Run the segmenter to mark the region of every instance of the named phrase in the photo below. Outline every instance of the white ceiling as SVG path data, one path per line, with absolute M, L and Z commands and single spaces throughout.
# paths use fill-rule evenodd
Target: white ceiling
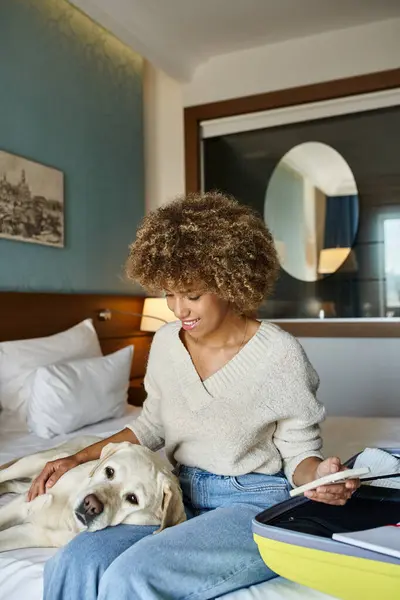
M 304 177 L 310 180 L 314 187 L 318 187 L 325 195 L 329 196 L 357 194 L 357 188 L 353 173 L 344 158 L 333 148 L 323 143 L 317 142 L 307 142 L 298 145 L 291 149 L 283 158 L 281 162 L 287 165 L 299 173 Z
M 197 66 L 213 56 L 287 40 L 389 19 L 400 16 L 400 0 L 69 0 L 159 68 L 174 78 L 188 80 Z

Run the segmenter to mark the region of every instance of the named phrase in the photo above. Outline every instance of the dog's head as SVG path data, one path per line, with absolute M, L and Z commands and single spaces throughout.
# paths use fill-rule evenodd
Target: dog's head
M 119 444 L 111 443 L 104 447 L 99 460 L 85 482 L 73 504 L 74 515 L 79 523 L 79 528 L 94 531 L 120 524 L 160 525 L 158 531 L 186 520 L 181 492 L 178 481 L 164 460 L 157 454 L 142 446 L 125 442 Z

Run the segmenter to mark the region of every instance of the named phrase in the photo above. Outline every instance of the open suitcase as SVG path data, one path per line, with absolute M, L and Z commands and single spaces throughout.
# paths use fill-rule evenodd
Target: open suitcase
M 333 533 L 356 531 L 400 522 L 400 490 L 373 486 L 362 485 L 345 506 L 332 506 L 315 502 L 303 497 L 295 497 L 266 510 L 256 516 L 253 522 L 253 534 L 261 555 L 267 566 L 281 576 L 343 600 L 400 600 L 400 559 L 332 540 Z M 384 449 L 395 455 L 400 455 L 400 449 Z M 351 468 L 357 457 L 353 457 L 345 464 Z

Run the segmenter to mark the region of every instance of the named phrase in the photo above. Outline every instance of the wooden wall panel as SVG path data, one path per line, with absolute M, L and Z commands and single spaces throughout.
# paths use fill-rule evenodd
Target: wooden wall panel
M 92 318 L 100 339 L 105 338 L 125 336 L 139 330 L 140 324 L 140 317 L 121 315 L 114 315 L 110 321 L 99 321 L 98 316 L 99 311 L 106 308 L 124 311 L 141 313 L 144 301 L 144 297 L 134 296 L 118 296 L 98 294 L 69 294 L 18 292 L 0 292 L 0 341 L 40 337 L 54 334 L 69 328 L 87 318 Z

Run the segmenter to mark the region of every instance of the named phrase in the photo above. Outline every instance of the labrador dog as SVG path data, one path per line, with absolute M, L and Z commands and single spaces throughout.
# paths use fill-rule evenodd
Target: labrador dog
M 65 473 L 47 493 L 37 497 L 31 502 L 26 502 L 26 494 L 33 480 L 41 471 L 48 461 L 68 456 L 99 440 L 95 437 L 82 437 L 67 442 L 55 448 L 16 460 L 0 468 L 0 494 L 11 492 L 19 496 L 0 509 L 0 551 L 31 547 L 59 547 L 67 543 L 83 530 L 92 532 L 123 523 L 135 525 L 159 525 L 158 532 L 170 526 L 181 523 L 186 519 L 179 482 L 161 456 L 142 446 L 128 443 L 110 443 L 103 448 L 100 459 L 80 465 Z

